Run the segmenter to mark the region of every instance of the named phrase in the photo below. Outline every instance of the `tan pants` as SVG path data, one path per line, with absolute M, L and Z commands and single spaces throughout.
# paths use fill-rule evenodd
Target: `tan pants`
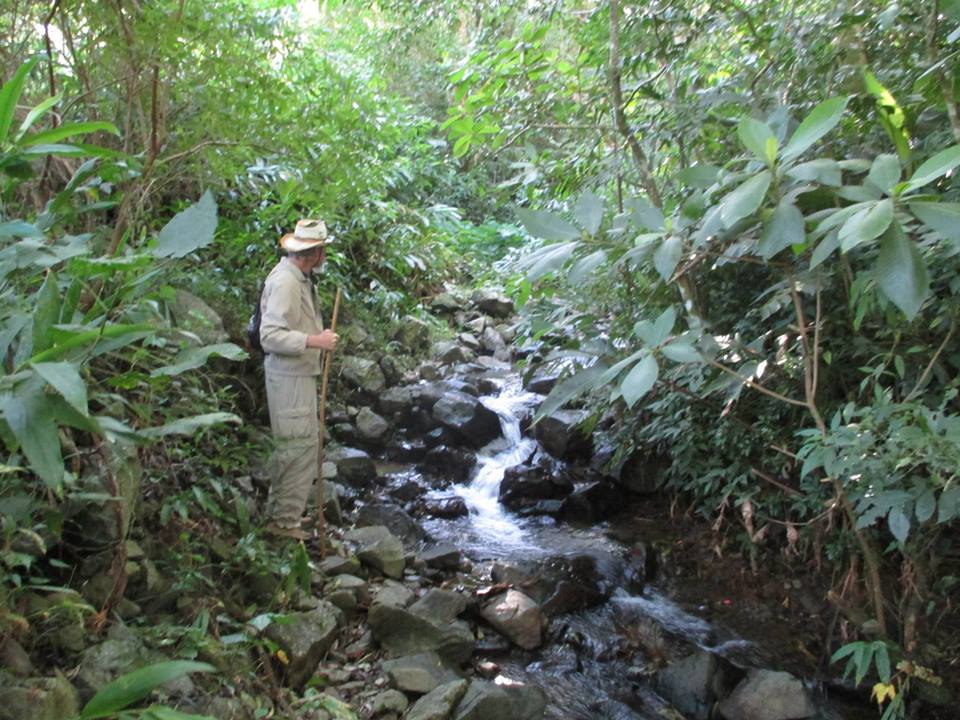
M 317 477 L 319 444 L 319 427 L 316 377 L 278 375 L 266 372 L 266 387 L 271 426 L 275 447 L 271 460 L 272 482 L 266 511 L 270 520 L 283 527 L 298 526 L 312 486 Z

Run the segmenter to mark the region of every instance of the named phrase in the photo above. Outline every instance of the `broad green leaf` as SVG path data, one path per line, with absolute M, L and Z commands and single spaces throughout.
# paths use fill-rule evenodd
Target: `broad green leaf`
M 4 393 L 0 398 L 0 412 L 20 446 L 32 469 L 50 489 L 60 489 L 65 472 L 55 414 L 45 395 L 44 383 L 38 375 L 16 385 L 13 392 Z
M 773 140 L 774 159 L 776 155 L 777 143 L 773 131 L 766 123 L 746 116 L 740 122 L 738 126 L 738 136 L 745 147 L 754 154 L 757 159 L 766 164 L 772 164 L 772 160 L 768 156 L 768 141 Z
M 59 322 L 61 314 L 61 305 L 57 277 L 53 271 L 49 271 L 40 289 L 35 296 L 35 308 L 33 318 L 33 352 L 40 352 L 49 348 L 52 344 L 50 333 L 52 326 Z
M 799 209 L 791 202 L 784 198 L 778 205 L 769 221 L 765 226 L 757 247 L 758 253 L 761 257 L 769 259 L 785 248 L 803 243 L 805 239 L 804 219 Z
M 554 213 L 544 211 L 519 208 L 516 212 L 526 230 L 531 236 L 552 241 L 567 241 L 581 238 L 582 233 L 578 228 Z
M 884 235 L 880 243 L 880 250 L 875 270 L 878 285 L 885 295 L 911 320 L 915 317 L 924 301 L 930 293 L 930 287 L 928 271 L 915 244 L 904 233 L 898 224 L 894 223 Z
M 654 266 L 664 281 L 669 281 L 673 274 L 682 256 L 683 248 L 683 242 L 681 237 L 672 235 L 665 238 L 654 254 L 653 259 Z
M 662 346 L 661 351 L 666 357 L 676 362 L 682 363 L 699 362 L 702 356 L 692 344 L 685 342 L 671 342 Z
M 793 166 L 786 171 L 786 175 L 794 179 L 806 182 L 813 182 L 832 187 L 839 187 L 842 183 L 841 167 L 837 161 L 827 158 L 819 158 Z
M 164 437 L 170 435 L 192 435 L 198 430 L 212 426 L 226 423 L 241 424 L 242 420 L 235 414 L 223 412 L 217 412 L 182 418 L 160 426 L 141 429 L 140 434 L 145 437 L 152 438 Z
M 592 272 L 603 265 L 607 259 L 606 251 L 602 250 L 597 250 L 574 263 L 568 275 L 568 281 L 572 286 L 577 286 L 584 282 Z
M 726 196 L 720 204 L 721 217 L 726 228 L 730 228 L 739 220 L 752 214 L 759 208 L 765 197 L 773 177 L 769 170 L 765 170 L 746 181 Z
M 25 82 L 30 72 L 40 59 L 35 57 L 29 59 L 19 66 L 12 77 L 4 82 L 0 89 L 0 146 L 6 141 Z
M 138 720 L 218 720 L 211 716 L 186 713 L 176 710 L 166 706 L 150 706 L 139 716 Z
M 74 408 L 84 416 L 88 416 L 88 403 L 86 383 L 81 376 L 77 365 L 70 363 L 62 362 L 60 363 L 36 363 L 32 365 L 35 371 L 51 386 Z
M 926 225 L 955 244 L 960 246 L 960 203 L 910 202 L 908 206 L 911 212 Z
M 675 308 L 671 306 L 661 313 L 656 320 L 653 327 L 653 331 L 656 341 L 650 344 L 657 346 L 661 345 L 670 335 L 676 322 L 676 312 Z
M 893 219 L 893 201 L 888 198 L 875 203 L 851 216 L 840 229 L 839 236 L 841 248 L 844 253 L 862 244 L 878 237 L 886 231 Z
M 560 268 L 572 255 L 578 246 L 579 242 L 567 242 L 553 245 L 548 245 L 534 253 L 524 260 L 521 266 L 529 266 L 527 273 L 527 279 L 532 282 Z
M 535 423 L 544 417 L 548 416 L 561 408 L 567 403 L 596 386 L 601 376 L 607 371 L 606 364 L 598 363 L 582 370 L 556 384 L 536 412 L 534 418 Z
M 949 523 L 960 515 L 960 485 L 955 483 L 943 490 L 938 501 L 938 523 Z
M 148 695 L 151 691 L 167 682 L 193 672 L 215 672 L 215 668 L 208 664 L 189 661 L 168 661 L 147 666 L 121 676 L 102 687 L 84 707 L 80 715 L 80 720 L 93 720 L 110 717 Z
M 179 353 L 174 364 L 157 368 L 151 373 L 151 377 L 168 376 L 175 376 L 187 371 L 203 366 L 211 356 L 217 356 L 236 361 L 249 357 L 244 350 L 232 343 L 224 343 L 198 347 L 189 347 Z
M 937 504 L 935 495 L 933 489 L 928 489 L 916 499 L 915 508 L 915 514 L 918 522 L 923 523 L 930 519 L 933 515 L 936 509 Z
M 901 543 L 905 542 L 909 534 L 910 528 L 910 521 L 908 517 L 901 507 L 897 507 L 890 510 L 887 517 L 889 529 L 895 538 Z
M 801 154 L 836 126 L 844 112 L 848 101 L 847 97 L 835 97 L 818 104 L 798 127 L 783 150 L 782 156 L 784 160 L 792 160 Z
M 925 185 L 940 177 L 960 165 L 960 145 L 955 145 L 936 154 L 921 165 L 906 184 L 902 186 L 902 192 L 909 192 Z
M 677 179 L 682 183 L 690 187 L 706 190 L 716 183 L 719 171 L 717 166 L 705 164 L 685 168 L 677 173 Z
M 644 396 L 653 386 L 657 379 L 659 370 L 655 359 L 652 355 L 648 355 L 634 366 L 621 382 L 620 391 L 628 407 L 632 408 L 634 404 Z
M 626 207 L 631 211 L 633 222 L 640 228 L 656 232 L 664 229 L 664 216 L 661 210 L 653 205 L 649 200 L 643 197 L 633 197 L 625 203 Z
M 207 190 L 198 202 L 179 213 L 160 231 L 156 246 L 152 250 L 156 257 L 164 258 L 168 257 L 179 258 L 211 243 L 217 226 L 217 207 L 211 192 Z
M 119 131 L 112 123 L 100 121 L 92 121 L 90 122 L 67 123 L 54 128 L 25 137 L 19 144 L 23 147 L 31 147 L 43 144 L 57 143 L 65 138 L 101 131 L 109 132 L 115 135 L 119 135 Z
M 880 640 L 875 643 L 875 655 L 874 660 L 879 678 L 883 682 L 889 682 L 891 670 L 891 665 L 888 651 L 885 644 Z
M 52 108 L 55 105 L 60 102 L 62 95 L 58 94 L 48 98 L 30 110 L 24 119 L 14 137 L 14 143 L 20 140 L 36 121 Z
M 0 237 L 44 237 L 44 233 L 33 225 L 22 220 L 14 220 L 0 223 Z
M 812 254 L 810 262 L 810 269 L 812 270 L 818 266 L 832 254 L 840 246 L 839 238 L 839 234 L 837 230 L 833 230 L 825 237 L 820 242 Z
M 899 158 L 895 155 L 889 154 L 881 154 L 875 159 L 867 176 L 866 180 L 883 193 L 891 194 L 895 185 L 900 179 L 901 171 Z
M 590 235 L 595 235 L 599 229 L 602 221 L 603 213 L 603 204 L 599 197 L 590 190 L 586 190 L 580 196 L 574 208 L 574 216 L 582 228 Z

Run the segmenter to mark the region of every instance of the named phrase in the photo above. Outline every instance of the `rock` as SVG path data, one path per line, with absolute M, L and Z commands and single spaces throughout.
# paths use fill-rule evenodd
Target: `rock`
M 422 550 L 418 556 L 421 561 L 428 567 L 449 570 L 454 570 L 458 568 L 460 564 L 462 556 L 460 550 L 453 545 L 445 544 L 441 544 Z
M 418 367 L 418 374 L 421 379 L 429 382 L 439 380 L 442 376 L 440 368 L 436 363 L 425 361 Z
M 463 302 L 450 293 L 445 292 L 437 295 L 433 298 L 430 304 L 431 308 L 440 312 L 447 313 L 453 313 L 463 308 Z
M 503 384 L 502 380 L 494 378 L 481 378 L 478 383 L 478 390 L 481 395 L 486 396 L 496 396 L 501 392 Z
M 430 620 L 438 620 L 445 623 L 453 621 L 468 607 L 470 599 L 464 594 L 448 590 L 433 588 L 408 608 L 411 612 Z
M 415 403 L 414 387 L 406 386 L 397 386 L 389 389 L 380 395 L 378 402 L 380 410 L 386 415 L 391 416 L 397 413 L 406 413 L 410 411 Z
M 342 360 L 341 374 L 349 385 L 366 393 L 375 395 L 381 393 L 386 387 L 386 380 L 382 371 L 376 362 L 356 356 L 346 356 Z
M 409 702 L 404 694 L 398 690 L 392 689 L 380 693 L 374 697 L 371 706 L 371 711 L 373 718 L 390 712 L 400 715 L 407 709 Z
M 528 720 L 542 720 L 546 702 L 542 690 L 531 686 L 500 686 L 487 681 L 474 680 L 457 706 L 452 720 Z
M 136 516 L 136 505 L 142 494 L 141 490 L 143 471 L 136 446 L 124 440 L 113 443 L 105 443 L 101 448 L 105 462 L 97 465 L 96 474 L 86 474 L 80 478 L 75 496 L 87 492 L 121 497 L 123 527 L 118 529 L 115 504 L 111 503 L 94 503 L 68 499 L 64 506 L 64 513 L 66 521 L 82 528 L 85 552 L 91 553 L 112 548 L 117 541 L 127 537 L 131 520 Z
M 379 365 L 384 376 L 387 387 L 391 387 L 398 384 L 403 378 L 403 372 L 396 359 L 389 355 L 385 355 L 379 359 Z
M 405 463 L 418 463 L 423 461 L 426 455 L 427 449 L 425 442 L 419 438 L 409 441 L 400 441 L 392 443 L 387 449 L 387 454 L 390 459 Z
M 721 715 L 728 720 L 798 720 L 815 716 L 816 709 L 808 691 L 800 680 L 788 673 L 759 669 L 751 669 L 730 695 L 719 704 L 718 708 Z
M 457 448 L 451 448 L 445 445 L 440 445 L 427 450 L 422 465 L 425 470 L 437 476 L 447 482 L 460 484 L 466 482 L 470 477 L 476 462 L 476 455 L 471 452 Z M 438 433 L 436 438 L 443 439 L 443 433 Z M 432 438 L 428 437 L 428 443 Z
M 388 528 L 381 525 L 358 528 L 345 533 L 344 540 L 356 544 L 358 548 L 356 554 L 361 562 L 375 569 L 392 578 L 398 578 L 402 577 L 405 564 L 403 547 L 400 540 L 391 533 Z
M 465 332 L 460 334 L 456 337 L 459 343 L 474 353 L 480 352 L 481 347 L 481 343 L 479 339 L 471 333 Z
M 528 379 L 524 384 L 525 389 L 530 392 L 546 395 L 552 391 L 558 380 L 558 376 L 553 374 L 541 374 L 537 373 Z
M 0 646 L 0 667 L 10 671 L 15 675 L 21 677 L 29 676 L 34 672 L 34 668 L 29 656 L 21 645 L 12 637 L 8 636 Z
M 0 673 L 0 720 L 60 720 L 77 717 L 79 711 L 77 691 L 62 674 L 47 678 L 15 679 Z
M 266 629 L 267 637 L 278 644 L 286 653 L 290 662 L 286 667 L 288 684 L 295 688 L 300 688 L 313 674 L 320 662 L 335 640 L 337 631 L 344 620 L 342 611 L 325 600 L 319 600 L 316 608 L 308 612 L 287 614 L 283 623 L 272 622 Z
M 197 336 L 199 340 L 198 345 L 210 345 L 228 342 L 229 338 L 224 326 L 222 319 L 206 302 L 197 296 L 183 289 L 176 289 L 169 308 L 176 326 Z
M 475 642 L 473 634 L 465 623 L 458 621 L 450 623 L 443 623 L 422 617 L 406 609 L 375 602 L 369 611 L 367 621 L 374 636 L 387 651 L 395 656 L 409 655 L 433 650 L 448 661 L 459 664 L 466 661 L 472 654 Z
M 377 591 L 372 602 L 372 605 L 380 604 L 398 608 L 405 608 L 413 601 L 415 596 L 412 590 L 402 583 L 397 581 L 388 579 L 384 583 Z
M 447 341 L 443 341 L 434 345 L 432 349 L 432 354 L 441 364 L 450 365 L 469 362 L 475 357 L 475 353 L 469 349 L 455 342 Z
M 425 539 L 426 535 L 424 531 L 409 514 L 398 505 L 387 502 L 379 502 L 363 506 L 358 512 L 356 523 L 358 527 L 384 526 L 390 533 L 406 543 L 413 544 Z
M 509 354 L 503 355 L 507 348 L 507 345 L 498 331 L 492 327 L 486 327 L 482 334 L 479 342 L 481 349 L 501 359 L 505 357 L 509 357 Z
M 577 489 L 564 500 L 559 514 L 570 521 L 581 523 L 594 523 L 605 519 L 619 511 L 624 507 L 624 494 L 620 488 L 607 482 L 600 481 L 587 484 Z
M 345 444 L 353 444 L 357 442 L 358 436 L 357 429 L 350 423 L 345 422 L 334 424 L 330 430 L 332 436 L 337 442 Z
M 361 565 L 359 560 L 353 555 L 345 557 L 333 555 L 328 557 L 321 561 L 319 568 L 323 573 L 329 576 L 334 576 L 342 574 L 356 575 L 360 570 Z
M 365 328 L 355 322 L 340 331 L 341 339 L 341 343 L 344 348 L 357 349 L 365 345 L 369 339 L 370 335 Z
M 430 497 L 424 499 L 422 504 L 423 512 L 432 517 L 450 519 L 467 516 L 469 512 L 465 501 L 462 497 L 453 495 L 454 496 Z
M 414 353 L 421 352 L 428 347 L 431 333 L 429 324 L 422 320 L 410 315 L 402 317 L 399 324 L 394 330 L 392 336 L 393 340 L 400 343 L 404 348 Z
M 480 448 L 501 435 L 500 417 L 476 398 L 459 391 L 452 391 L 445 394 L 433 407 L 433 416 L 440 424 L 454 432 L 463 443 L 475 448 Z
M 658 692 L 679 711 L 693 720 L 708 720 L 711 707 L 722 692 L 722 675 L 718 673 L 720 666 L 715 655 L 706 651 L 696 651 L 687 657 L 675 661 L 657 673 L 655 684 Z
M 536 649 L 541 643 L 541 628 L 542 618 L 540 608 L 529 596 L 512 589 L 484 604 L 481 610 L 481 616 L 496 630 L 524 649 Z
M 494 563 L 491 576 L 495 582 L 521 586 L 530 597 L 541 606 L 541 610 L 548 615 L 552 616 L 583 609 L 600 604 L 609 598 L 614 587 L 620 583 L 621 561 L 604 555 L 600 560 L 594 554 L 583 553 L 570 555 L 557 555 L 535 563 L 511 564 L 500 562 Z
M 148 655 L 146 649 L 138 637 L 124 625 L 118 624 L 111 627 L 104 642 L 92 646 L 83 652 L 79 670 L 76 678 L 82 688 L 95 692 L 121 674 L 146 664 Z
M 513 342 L 516 338 L 517 332 L 514 326 L 502 323 L 495 326 L 497 330 L 508 344 Z
M 365 407 L 361 409 L 356 418 L 356 426 L 358 439 L 362 442 L 377 446 L 381 445 L 390 429 L 390 424 L 383 418 L 375 413 L 369 407 Z
M 410 711 L 405 720 L 448 720 L 456 707 L 466 692 L 469 685 L 469 681 L 463 679 L 452 681 L 439 686 L 417 701 Z
M 368 582 L 361 578 L 347 574 L 342 574 L 336 576 L 324 585 L 322 594 L 325 598 L 345 612 L 351 612 L 360 604 L 368 604 L 370 597 Z M 340 602 L 333 599 L 336 594 Z
M 376 468 L 370 456 L 362 450 L 343 446 L 331 448 L 325 452 L 325 459 L 335 464 L 337 468 L 337 479 L 357 489 L 365 489 L 377 475 Z
M 454 670 L 447 665 L 439 654 L 431 651 L 384 661 L 380 665 L 389 678 L 392 686 L 402 691 L 422 694 L 430 692 L 442 685 L 458 680 L 459 676 Z
M 570 480 L 553 472 L 550 468 L 523 464 L 506 469 L 500 485 L 498 497 L 503 505 L 512 510 L 519 510 L 533 505 L 535 501 L 562 498 L 573 492 L 574 486 Z
M 515 308 L 513 301 L 501 292 L 493 289 L 483 289 L 475 291 L 470 298 L 472 304 L 477 307 L 480 311 L 495 318 L 502 318 L 507 317 L 513 313 Z
M 534 428 L 534 436 L 547 452 L 558 459 L 573 460 L 590 454 L 592 439 L 577 427 L 587 416 L 587 412 L 580 410 L 559 410 L 542 418 Z

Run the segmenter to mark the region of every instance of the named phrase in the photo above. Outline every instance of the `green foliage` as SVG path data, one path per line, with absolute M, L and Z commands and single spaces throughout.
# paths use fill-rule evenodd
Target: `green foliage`
M 198 672 L 211 672 L 215 670 L 209 664 L 185 661 L 169 661 L 149 665 L 121 676 L 99 689 L 82 710 L 78 720 L 92 720 L 120 715 L 124 717 L 138 717 L 147 720 L 200 720 L 207 716 L 189 715 L 165 708 L 155 706 L 142 711 L 126 712 L 130 706 L 147 696 L 152 690 L 165 683 L 188 674 Z

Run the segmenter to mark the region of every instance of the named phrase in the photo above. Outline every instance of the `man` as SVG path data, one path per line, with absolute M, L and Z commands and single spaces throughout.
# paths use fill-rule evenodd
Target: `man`
M 326 247 L 333 239 L 329 237 L 323 220 L 299 220 L 294 233 L 283 234 L 279 242 L 286 254 L 271 271 L 266 280 L 261 300 L 261 342 L 265 355 L 264 368 L 271 429 L 276 446 L 272 461 L 272 481 L 268 503 L 268 532 L 297 539 L 305 539 L 301 521 L 311 487 L 318 474 L 319 428 L 317 398 L 317 377 L 320 373 L 321 350 L 333 351 L 339 336 L 324 328 L 311 277 L 324 264 Z

